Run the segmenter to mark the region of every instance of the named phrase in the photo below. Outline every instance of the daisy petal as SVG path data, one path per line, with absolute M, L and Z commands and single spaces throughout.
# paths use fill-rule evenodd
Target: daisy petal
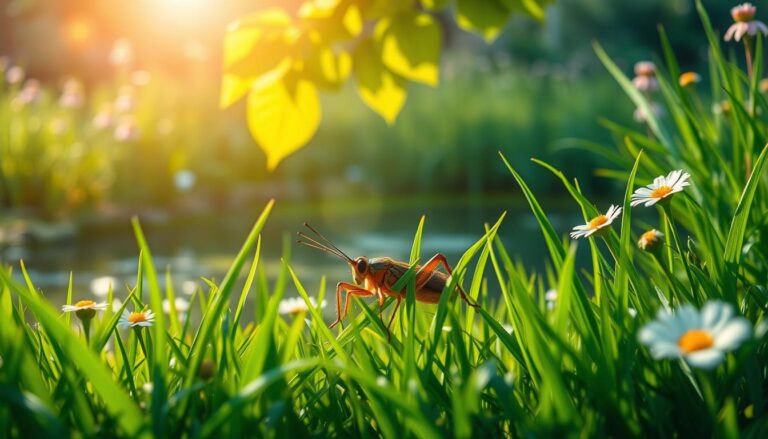
M 702 328 L 706 329 L 713 333 L 719 332 L 722 326 L 726 324 L 733 314 L 733 308 L 730 304 L 717 300 L 719 301 L 708 301 L 703 307 L 701 311 L 701 320 Z
M 654 359 L 675 358 L 679 357 L 681 355 L 681 351 L 679 347 L 674 343 L 664 342 L 656 341 L 650 350 L 651 355 Z
M 685 361 L 692 366 L 703 369 L 712 369 L 724 361 L 724 353 L 716 349 L 707 349 L 698 351 L 685 355 Z
M 678 309 L 677 314 L 677 318 L 682 324 L 686 329 L 699 328 L 701 327 L 701 320 L 698 312 L 693 306 L 689 304 L 685 304 Z
M 670 327 L 662 322 L 658 321 L 652 321 L 644 326 L 638 333 L 638 339 L 642 344 L 650 345 L 658 341 L 662 341 L 671 343 L 675 343 L 679 337 L 679 334 L 675 334 L 679 331 L 670 331 Z
M 745 340 L 749 339 L 752 333 L 752 326 L 745 318 L 737 318 L 732 320 L 719 332 L 715 334 L 714 341 L 714 346 L 719 349 L 726 351 L 732 351 L 739 347 Z

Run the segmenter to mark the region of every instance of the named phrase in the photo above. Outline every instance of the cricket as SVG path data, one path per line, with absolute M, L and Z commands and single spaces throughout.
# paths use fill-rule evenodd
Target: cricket
M 348 263 L 353 275 L 354 283 L 339 282 L 336 287 L 336 304 L 337 318 L 329 327 L 334 327 L 348 316 L 351 297 L 377 297 L 379 304 L 379 318 L 381 318 L 385 298 L 388 296 L 396 299 L 395 307 L 385 329 L 389 337 L 389 330 L 399 307 L 406 294 L 406 291 L 393 291 L 393 286 L 409 270 L 410 264 L 387 257 L 368 258 L 364 256 L 351 258 L 306 222 L 304 226 L 317 237 L 314 238 L 300 231 L 298 243 L 324 252 L 337 257 Z M 420 302 L 433 304 L 438 302 L 452 274 L 452 270 L 445 256 L 438 252 L 423 265 L 416 265 L 415 286 L 415 299 Z M 457 284 L 456 289 L 464 302 L 475 308 L 480 308 L 479 304 L 473 303 L 461 286 Z M 342 310 L 342 293 L 346 294 Z M 441 265 L 446 273 L 437 270 Z

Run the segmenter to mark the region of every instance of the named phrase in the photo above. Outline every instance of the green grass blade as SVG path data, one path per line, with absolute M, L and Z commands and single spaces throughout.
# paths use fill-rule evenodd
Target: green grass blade
M 727 236 L 724 255 L 725 262 L 736 267 L 740 262 L 743 244 L 751 207 L 754 197 L 762 176 L 762 172 L 768 153 L 768 144 L 763 150 L 755 163 L 748 181 L 742 193 L 741 197 L 734 213 L 730 228 Z
M 198 331 L 192 343 L 189 356 L 190 361 L 185 378 L 185 386 L 191 386 L 197 377 L 198 371 L 208 345 L 213 334 L 214 327 L 222 316 L 225 309 L 229 303 L 229 299 L 238 276 L 248 256 L 253 250 L 259 235 L 274 204 L 274 200 L 270 200 L 253 227 L 250 233 L 221 284 L 215 297 L 211 299 L 213 304 L 207 307 Z

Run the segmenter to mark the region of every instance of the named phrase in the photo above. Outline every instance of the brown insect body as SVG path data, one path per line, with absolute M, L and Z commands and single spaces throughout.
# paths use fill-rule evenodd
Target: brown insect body
M 374 288 L 378 287 L 384 295 L 404 299 L 406 294 L 405 290 L 399 291 L 393 291 L 392 288 L 395 284 L 405 273 L 409 268 L 409 264 L 386 257 L 377 257 L 368 260 L 368 269 L 365 275 L 365 287 L 370 290 Z M 421 302 L 428 303 L 437 303 L 450 277 L 442 272 L 433 271 L 431 276 L 427 279 L 423 286 L 416 291 L 416 299 Z M 422 266 L 417 264 L 416 269 L 418 272 Z M 356 281 L 357 285 L 364 285 L 360 282 Z M 353 267 L 353 275 L 355 271 Z
M 297 233 L 300 237 L 299 243 L 325 252 L 344 260 L 349 264 L 355 283 L 339 282 L 336 287 L 337 319 L 330 327 L 337 325 L 348 314 L 351 296 L 366 297 L 377 296 L 380 307 L 379 313 L 380 317 L 385 298 L 388 296 L 396 298 L 396 305 L 389 322 L 386 326 L 388 332 L 400 303 L 405 297 L 407 291 L 396 291 L 392 289 L 395 284 L 406 272 L 409 268 L 409 264 L 386 257 L 367 258 L 362 256 L 353 259 L 348 256 L 312 227 L 305 223 L 306 227 L 322 240 L 321 242 L 301 232 Z M 438 253 L 422 265 L 416 265 L 415 296 L 417 301 L 427 303 L 438 303 L 451 275 L 452 271 L 444 255 Z M 475 307 L 480 306 L 471 302 L 461 286 L 457 285 L 456 289 L 464 301 L 469 305 Z M 342 292 L 346 292 L 346 296 L 342 312 Z M 436 271 L 441 265 L 447 273 Z

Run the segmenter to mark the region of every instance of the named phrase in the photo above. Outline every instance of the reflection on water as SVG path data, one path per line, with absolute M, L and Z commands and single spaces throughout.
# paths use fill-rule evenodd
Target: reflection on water
M 413 237 L 421 215 L 427 215 L 422 244 L 423 260 L 439 252 L 444 253 L 452 264 L 456 263 L 463 252 L 483 234 L 485 223 L 494 223 L 504 211 L 508 212 L 499 234 L 511 255 L 520 257 L 528 267 L 541 269 L 546 259 L 546 249 L 536 221 L 524 206 L 513 207 L 513 201 L 495 199 L 464 202 L 412 203 L 337 206 L 284 204 L 277 203 L 264 230 L 261 262 L 269 278 L 274 279 L 279 271 L 283 243 L 291 243 L 291 266 L 310 292 L 314 291 L 322 275 L 327 275 L 328 285 L 351 280 L 349 270 L 342 261 L 313 249 L 295 245 L 295 234 L 307 220 L 351 256 L 387 256 L 402 260 L 408 260 Z M 130 222 L 92 225 L 84 229 L 73 240 L 63 243 L 6 247 L 0 254 L 2 261 L 16 265 L 23 259 L 33 281 L 54 304 L 64 302 L 70 272 L 74 273 L 75 296 L 79 298 L 104 291 L 112 281 L 118 295 L 124 295 L 127 285 L 135 285 L 138 254 Z M 260 212 L 259 206 L 240 211 L 192 216 L 178 215 L 161 222 L 145 223 L 143 227 L 160 275 L 170 267 L 176 292 L 191 294 L 197 285 L 205 286 L 200 277 L 221 280 Z M 564 232 L 580 219 L 574 210 L 567 217 L 556 212 L 549 217 L 558 231 Z M 295 294 L 291 286 L 287 295 Z

